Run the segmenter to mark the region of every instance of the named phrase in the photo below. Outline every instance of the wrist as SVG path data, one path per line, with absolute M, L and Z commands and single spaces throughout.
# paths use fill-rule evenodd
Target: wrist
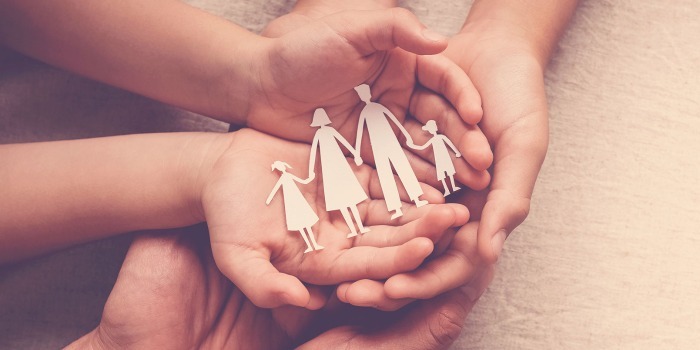
M 180 181 L 178 186 L 185 195 L 185 200 L 191 216 L 195 223 L 206 221 L 203 205 L 205 189 L 211 180 L 216 165 L 223 155 L 230 147 L 236 136 L 236 132 L 222 134 L 214 133 L 208 133 L 196 134 L 187 142 L 183 142 L 180 152 L 178 173 L 177 178 Z
M 246 126 L 252 102 L 261 93 L 263 83 L 261 79 L 265 74 L 264 68 L 271 39 L 259 36 L 251 33 L 245 40 L 237 40 L 229 47 L 223 44 L 221 59 L 219 73 L 215 82 L 212 86 L 210 96 L 214 97 L 211 102 L 221 119 L 235 125 Z
M 531 33 L 523 27 L 509 21 L 498 19 L 478 19 L 480 20 L 467 21 L 461 31 L 450 40 L 450 46 L 454 46 L 451 51 L 458 53 L 457 62 L 464 68 L 466 62 L 472 63 L 478 58 L 489 60 L 506 57 L 522 58 L 535 60 L 544 72 L 550 54 L 542 46 L 539 40 Z

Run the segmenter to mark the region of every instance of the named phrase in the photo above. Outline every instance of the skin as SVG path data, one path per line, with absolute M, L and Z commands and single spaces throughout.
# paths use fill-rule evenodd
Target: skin
M 251 349 L 286 349 L 297 346 L 301 349 L 328 349 L 339 348 L 354 349 L 381 348 L 389 345 L 404 349 L 446 349 L 459 333 L 465 317 L 476 301 L 472 296 L 478 297 L 490 282 L 492 270 L 471 285 L 476 294 L 458 289 L 434 299 L 417 303 L 399 312 L 386 313 L 360 307 L 354 307 L 331 300 L 324 309 L 312 312 L 301 308 L 287 307 L 272 309 L 258 308 L 217 270 L 206 237 L 206 227 L 199 225 L 194 227 L 143 234 L 132 243 L 115 285 L 106 304 L 100 324 L 92 331 L 68 346 L 67 349 L 112 349 L 116 348 L 145 349 L 163 348 L 172 349 L 210 348 Z M 158 315 L 157 322 L 153 322 L 153 315 Z
M 467 124 L 475 124 L 482 118 L 480 97 L 466 75 L 452 62 L 440 56 L 423 56 L 437 54 L 447 47 L 447 39 L 425 29 L 415 16 L 405 9 L 375 7 L 369 10 L 356 11 L 351 8 L 290 26 L 270 25 L 264 37 L 255 35 L 229 22 L 176 0 L 128 1 L 108 0 L 86 6 L 78 5 L 72 0 L 63 0 L 41 3 L 16 0 L 0 1 L 0 43 L 27 55 L 79 74 L 171 104 L 291 140 L 310 142 L 314 133 L 306 125 L 316 107 L 325 107 L 342 135 L 349 138 L 355 129 L 354 120 L 361 106 L 352 88 L 364 82 L 369 83 L 376 98 L 403 120 L 417 82 L 450 100 Z M 486 169 L 491 162 L 473 161 L 464 164 L 461 181 L 474 188 L 484 188 L 489 180 Z M 491 156 L 483 135 L 482 150 Z M 429 164 L 415 164 L 421 169 Z
M 417 144 L 425 143 L 428 138 L 420 127 L 438 111 L 442 117 L 436 120 L 439 130 L 445 130 L 450 140 L 458 140 L 457 145 L 466 158 L 483 159 L 483 164 L 491 164 L 480 150 L 483 144 L 476 135 L 485 135 L 494 152 L 493 165 L 488 169 L 493 179 L 488 188 L 481 191 L 463 191 L 450 200 L 468 205 L 473 223 L 459 230 L 452 241 L 444 239 L 437 245 L 436 250 L 443 253 L 423 266 L 421 270 L 394 276 L 385 281 L 365 280 L 342 284 L 338 289 L 338 298 L 357 305 L 367 305 L 389 310 L 394 310 L 417 299 L 429 299 L 477 279 L 481 273 L 497 260 L 506 238 L 527 216 L 534 184 L 546 152 L 548 139 L 547 110 L 543 73 L 553 49 L 575 9 L 578 1 L 527 1 L 523 2 L 476 0 L 461 31 L 450 39 L 448 48 L 443 54 L 459 65 L 470 77 L 481 96 L 484 115 L 478 126 L 467 126 L 469 133 L 463 130 L 459 114 L 451 103 L 428 89 L 418 88 L 411 98 L 409 116 L 404 123 Z M 361 1 L 350 5 L 334 0 L 302 0 L 297 3 L 293 17 L 314 17 L 343 10 L 346 6 L 374 8 L 397 5 L 392 1 Z M 466 235 L 475 223 L 478 227 L 478 235 L 470 236 Z M 432 162 L 430 153 L 416 153 L 424 160 Z M 447 132 L 458 129 L 456 136 Z
M 229 134 L 188 133 L 133 135 L 104 138 L 0 146 L 0 158 L 6 161 L 0 169 L 0 182 L 12 185 L 0 188 L 0 210 L 7 214 L 0 217 L 0 259 L 6 263 L 59 248 L 124 232 L 185 226 L 208 221 L 214 258 L 222 272 L 242 289 L 257 306 L 270 307 L 290 304 L 314 309 L 321 306 L 325 300 L 307 289 L 303 282 L 328 285 L 361 278 L 386 278 L 397 273 L 413 270 L 432 252 L 434 244 L 452 227 L 464 224 L 469 219 L 466 207 L 455 204 L 442 204 L 416 209 L 409 220 L 390 222 L 387 213 L 375 209 L 383 204 L 376 196 L 379 191 L 375 172 L 367 165 L 357 168 L 357 176 L 372 199 L 361 204 L 358 209 L 371 233 L 347 240 L 344 220 L 334 213 L 328 214 L 322 207 L 321 183 L 317 181 L 305 186 L 306 198 L 319 216 L 320 222 L 315 225 L 318 240 L 327 247 L 321 252 L 303 254 L 304 244 L 296 232 L 286 231 L 281 198 L 275 198 L 269 207 L 265 205 L 265 199 L 279 177 L 268 166 L 280 156 L 293 166 L 304 167 L 310 146 L 282 140 L 247 129 Z M 432 189 L 433 197 L 439 199 L 439 193 Z

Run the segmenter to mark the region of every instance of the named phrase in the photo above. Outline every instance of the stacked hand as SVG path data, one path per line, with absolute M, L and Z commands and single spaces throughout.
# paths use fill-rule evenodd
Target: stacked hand
M 204 227 L 200 225 L 175 231 L 144 234 L 132 243 L 113 290 L 109 297 L 99 326 L 67 348 L 113 349 L 118 348 L 143 349 L 190 349 L 194 348 L 215 349 L 286 349 L 301 344 L 303 349 L 331 349 L 336 348 L 359 349 L 378 348 L 391 344 L 397 348 L 428 349 L 442 348 L 451 343 L 458 334 L 466 314 L 474 304 L 473 297 L 484 290 L 492 277 L 491 271 L 474 283 L 471 290 L 455 290 L 440 297 L 414 306 L 401 313 L 379 314 L 368 309 L 352 307 L 331 302 L 325 310 L 313 312 L 290 306 L 271 309 L 258 308 L 234 285 L 218 271 L 211 254 Z
M 348 228 L 343 218 L 337 211 L 329 212 L 325 211 L 322 178 L 300 188 L 320 220 L 314 227 L 318 242 L 326 248 L 321 253 L 303 254 L 303 243 L 297 232 L 289 232 L 284 221 L 282 198 L 273 199 L 270 206 L 266 206 L 264 200 L 279 178 L 278 173 L 270 171 L 270 164 L 282 158 L 290 165 L 292 174 L 308 162 L 309 145 L 286 141 L 248 129 L 232 133 L 230 145 L 215 161 L 213 167 L 202 172 L 203 188 L 202 193 L 203 215 L 207 218 L 215 261 L 223 273 L 259 307 L 274 307 L 287 304 L 318 309 L 323 303 L 323 298 L 307 288 L 302 282 L 323 285 L 331 285 L 364 278 L 385 279 L 399 273 L 414 270 L 431 254 L 435 243 L 452 235 L 449 229 L 465 224 L 470 216 L 465 206 L 457 204 L 440 204 L 408 209 L 402 221 L 391 221 L 383 203 L 376 171 L 366 165 L 357 168 L 355 174 L 370 199 L 359 204 L 359 213 L 371 232 L 349 239 L 345 238 Z M 440 193 L 424 184 L 425 198 L 433 202 L 440 202 Z M 409 201 L 406 194 L 403 201 Z

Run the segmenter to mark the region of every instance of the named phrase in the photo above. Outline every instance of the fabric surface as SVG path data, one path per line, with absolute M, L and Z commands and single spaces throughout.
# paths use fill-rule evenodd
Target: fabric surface
M 692 0 L 667 1 L 593 0 L 583 1 L 545 76 L 550 104 L 550 148 L 536 188 L 530 218 L 509 237 L 494 281 L 473 311 L 454 349 L 694 349 L 700 342 L 700 228 L 700 164 L 700 23 L 696 18 L 700 10 L 700 2 Z M 225 131 L 226 125 L 55 69 L 21 56 L 4 53 L 0 56 L 0 142 L 5 143 L 90 137 L 130 133 L 187 130 Z M 130 236 L 122 237 L 77 247 L 0 270 L 0 349 L 52 349 L 66 345 L 95 326 L 127 248 Z M 234 21 L 253 31 L 260 31 L 268 21 L 290 10 L 292 1 L 265 1 L 191 0 L 194 5 Z M 416 13 L 428 26 L 447 35 L 459 29 L 471 1 L 450 3 L 420 0 L 401 2 Z

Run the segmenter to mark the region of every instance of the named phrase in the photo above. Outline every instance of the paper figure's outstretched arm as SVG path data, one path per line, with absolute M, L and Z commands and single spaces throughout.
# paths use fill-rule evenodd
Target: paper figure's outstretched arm
M 308 170 L 309 178 L 311 178 L 315 177 L 315 169 L 316 157 L 318 150 L 318 131 L 314 136 L 311 147 L 309 158 L 309 163 Z
M 452 150 L 455 153 L 456 157 L 461 157 L 461 153 L 459 151 L 452 142 L 451 140 L 444 135 L 440 135 L 441 137 L 444 141 Z
M 315 176 L 311 176 L 314 174 L 310 172 L 310 176 L 306 179 L 302 179 L 292 174 L 287 173 L 292 177 L 292 179 L 295 181 L 302 184 L 308 184 L 313 180 Z
M 407 130 L 405 128 L 399 121 L 395 116 L 389 109 L 382 105 L 381 105 L 383 113 L 385 113 L 394 123 L 400 130 L 402 132 L 406 139 L 409 146 L 414 145 L 411 137 Z
M 351 144 L 336 130 L 332 129 L 333 136 L 343 145 L 354 155 L 358 155 L 359 149 L 360 148 L 353 148 Z
M 269 205 L 274 196 L 277 192 L 281 186 L 282 183 L 281 178 L 280 178 L 275 185 L 266 200 L 266 205 Z
M 362 138 L 364 130 L 364 126 L 366 122 L 366 117 L 361 112 L 358 124 L 356 137 L 355 148 L 356 150 L 360 150 L 361 146 Z
M 413 149 L 416 150 L 423 150 L 430 146 L 432 139 L 428 141 L 423 145 L 417 145 L 411 142 L 408 143 L 408 146 Z

